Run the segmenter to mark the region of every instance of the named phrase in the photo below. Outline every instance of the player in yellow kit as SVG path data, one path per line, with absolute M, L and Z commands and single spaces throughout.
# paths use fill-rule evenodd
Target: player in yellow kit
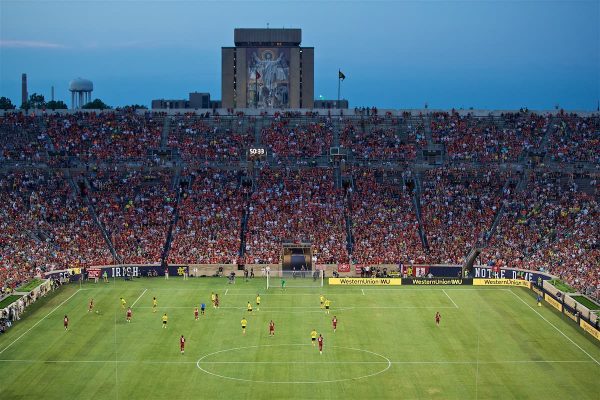
M 155 313 L 157 310 L 157 301 L 156 297 L 153 297 L 152 304 L 153 313 Z
M 126 303 L 126 302 L 123 297 L 120 298 L 121 304 L 122 309 L 125 309 Z
M 326 314 L 329 314 L 330 313 L 330 309 L 331 301 L 328 299 L 326 299 L 324 305 L 325 303 Z
M 261 298 L 259 294 L 257 294 L 256 299 L 257 312 L 258 311 L 259 311 L 260 304 L 261 300 Z
M 165 313 L 162 318 L 162 320 L 163 328 L 167 328 L 168 318 L 167 314 Z
M 248 313 L 250 313 L 251 315 L 252 311 L 252 306 L 250 302 L 248 302 L 247 305 L 247 309 Z
M 320 307 L 323 308 L 324 308 L 325 297 L 321 294 L 320 297 Z
M 311 336 L 312 345 L 315 346 L 317 338 L 318 333 L 317 332 L 315 329 L 313 329 L 310 334 Z
M 241 321 L 241 325 L 244 336 L 246 332 L 247 322 L 247 321 L 245 317 L 243 317 Z

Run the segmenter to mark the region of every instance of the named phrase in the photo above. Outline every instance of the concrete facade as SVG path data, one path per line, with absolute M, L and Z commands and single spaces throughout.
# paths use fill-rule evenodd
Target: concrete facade
M 194 110 L 221 108 L 221 101 L 217 100 L 210 100 L 210 93 L 191 92 L 193 93 L 189 93 L 189 99 L 155 99 L 151 101 L 151 109 L 196 109 Z

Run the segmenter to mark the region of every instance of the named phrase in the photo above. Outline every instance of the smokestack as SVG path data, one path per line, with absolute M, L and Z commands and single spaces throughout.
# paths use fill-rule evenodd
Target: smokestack
M 22 103 L 28 102 L 27 101 L 28 97 L 27 86 L 27 76 L 24 72 L 22 75 Z
M 51 101 L 54 101 L 54 86 L 52 86 L 51 89 Z

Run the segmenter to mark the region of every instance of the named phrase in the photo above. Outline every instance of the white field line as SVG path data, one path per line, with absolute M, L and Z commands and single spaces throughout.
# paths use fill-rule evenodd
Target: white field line
M 479 359 L 480 353 L 480 322 L 479 324 L 481 313 L 481 308 L 479 308 L 477 321 L 478 319 L 477 330 L 477 345 L 476 366 L 475 387 L 475 399 L 477 400 L 478 398 L 478 383 L 479 367 L 480 363 Z
M 82 290 L 83 289 L 79 289 L 76 291 L 70 296 L 53 309 L 47 314 L 27 330 L 16 339 L 3 349 L 0 351 L 0 355 L 1 354 L 9 348 L 15 343 L 39 324 L 63 305 L 69 300 Z
M 335 310 L 365 309 L 455 309 L 455 306 L 444 306 L 440 307 L 432 306 L 351 306 L 347 307 L 343 307 L 335 308 Z M 325 311 L 319 307 L 297 307 L 291 306 L 289 307 L 263 307 L 264 310 L 316 310 Z M 196 306 L 192 305 L 193 306 L 161 306 L 161 309 L 192 309 Z M 245 307 L 219 306 L 219 309 L 246 310 L 248 309 Z M 150 306 L 141 306 L 137 309 L 150 309 Z
M 437 364 L 444 365 L 464 365 L 487 364 L 491 365 L 514 364 L 593 364 L 593 361 L 583 360 L 515 360 L 493 361 L 445 361 L 390 361 L 391 364 L 406 365 L 433 365 Z M 0 359 L 0 362 L 23 363 L 54 363 L 58 364 L 65 363 L 71 363 L 75 364 L 80 363 L 109 363 L 132 364 L 196 364 L 198 361 L 162 361 L 158 360 L 154 361 L 150 360 L 42 360 L 20 359 Z M 201 364 L 287 364 L 293 365 L 296 364 L 389 364 L 386 359 L 381 361 L 202 361 Z
M 131 306 L 132 309 L 139 300 L 147 291 L 149 289 L 144 289 L 144 290 L 140 295 L 134 302 Z
M 597 364 L 600 365 L 600 361 L 596 359 L 585 350 L 576 343 L 568 336 L 557 327 L 553 324 L 541 314 L 534 308 L 526 302 L 524 300 L 511 290 L 509 291 L 524 304 L 537 314 L 539 316 L 551 326 L 578 348 Z
M 225 294 L 223 295 L 227 295 L 229 290 L 230 289 L 226 289 Z
M 114 318 L 114 333 L 115 355 L 115 387 L 116 397 L 118 400 L 118 356 L 117 349 L 118 351 L 117 340 L 117 316 L 115 311 Z
M 455 287 L 451 286 L 444 288 L 437 287 L 431 286 L 413 286 L 411 287 L 401 286 L 392 289 L 376 288 L 364 288 L 363 290 L 367 291 L 386 292 L 397 292 L 408 293 L 416 291 L 438 291 L 442 290 L 453 291 L 509 291 L 509 289 L 502 287 L 483 287 L 475 288 L 471 287 L 467 288 L 463 287 Z
M 442 289 L 443 293 L 447 296 L 457 309 L 459 308 L 457 304 L 454 301 L 448 294 L 444 289 Z
M 510 289 L 498 287 L 480 288 L 449 288 L 443 289 L 431 287 L 427 288 L 423 287 L 413 288 L 408 289 L 405 287 L 398 289 L 393 289 L 361 288 L 361 292 L 375 292 L 378 294 L 403 294 L 420 291 L 439 291 L 443 290 L 450 291 L 509 291 Z M 318 291 L 307 293 L 301 293 L 290 291 L 286 292 L 271 293 L 267 292 L 260 295 L 269 296 L 317 296 L 323 291 Z M 245 296 L 249 293 L 256 293 L 256 290 L 246 289 L 232 289 L 228 293 L 229 296 Z M 348 292 L 348 291 L 337 293 L 330 287 L 327 294 L 333 296 L 343 296 L 341 295 L 353 296 L 357 295 L 357 292 Z M 177 289 L 178 291 L 185 289 Z M 194 291 L 198 291 L 198 289 L 194 289 Z
M 364 289 L 361 289 L 362 294 L 364 297 L 365 294 Z

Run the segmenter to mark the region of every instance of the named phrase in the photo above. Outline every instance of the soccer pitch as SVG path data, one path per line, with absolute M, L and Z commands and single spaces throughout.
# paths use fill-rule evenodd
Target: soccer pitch
M 547 305 L 537 308 L 533 293 L 521 288 L 487 287 L 342 287 L 266 289 L 264 278 L 229 285 L 225 278 L 172 279 L 143 278 L 128 282 L 71 284 L 33 305 L 21 321 L 0 338 L 0 399 L 65 399 L 183 399 L 187 398 L 316 399 L 437 399 L 598 399 L 600 395 L 600 345 Z M 311 344 L 310 333 L 314 327 L 324 338 L 323 355 Z M 118 298 L 123 297 L 133 308 L 133 322 L 127 323 Z M 203 301 L 207 304 L 206 315 L 195 321 L 193 308 Z M 331 300 L 331 314 L 327 315 L 318 302 L 321 293 Z M 211 291 L 220 294 L 220 308 L 215 310 L 210 303 Z M 242 335 L 240 321 L 244 315 L 249 320 L 246 335 Z M 179 353 L 179 336 L 186 337 L 185 355 Z M 275 337 L 269 337 L 268 324 L 271 319 L 276 325 Z M 89 298 L 94 298 L 96 313 L 88 313 Z M 168 329 L 162 329 L 161 316 L 168 313 Z M 63 315 L 70 316 L 69 331 L 63 329 Z M 442 314 L 441 326 L 437 327 L 434 320 L 436 310 Z M 333 332 L 331 320 L 335 314 L 339 322 L 337 332 Z M 152 297 L 158 300 L 158 312 L 152 312 Z M 260 311 L 256 310 L 256 293 L 261 295 Z M 245 309 L 249 300 L 254 307 L 251 316 Z

